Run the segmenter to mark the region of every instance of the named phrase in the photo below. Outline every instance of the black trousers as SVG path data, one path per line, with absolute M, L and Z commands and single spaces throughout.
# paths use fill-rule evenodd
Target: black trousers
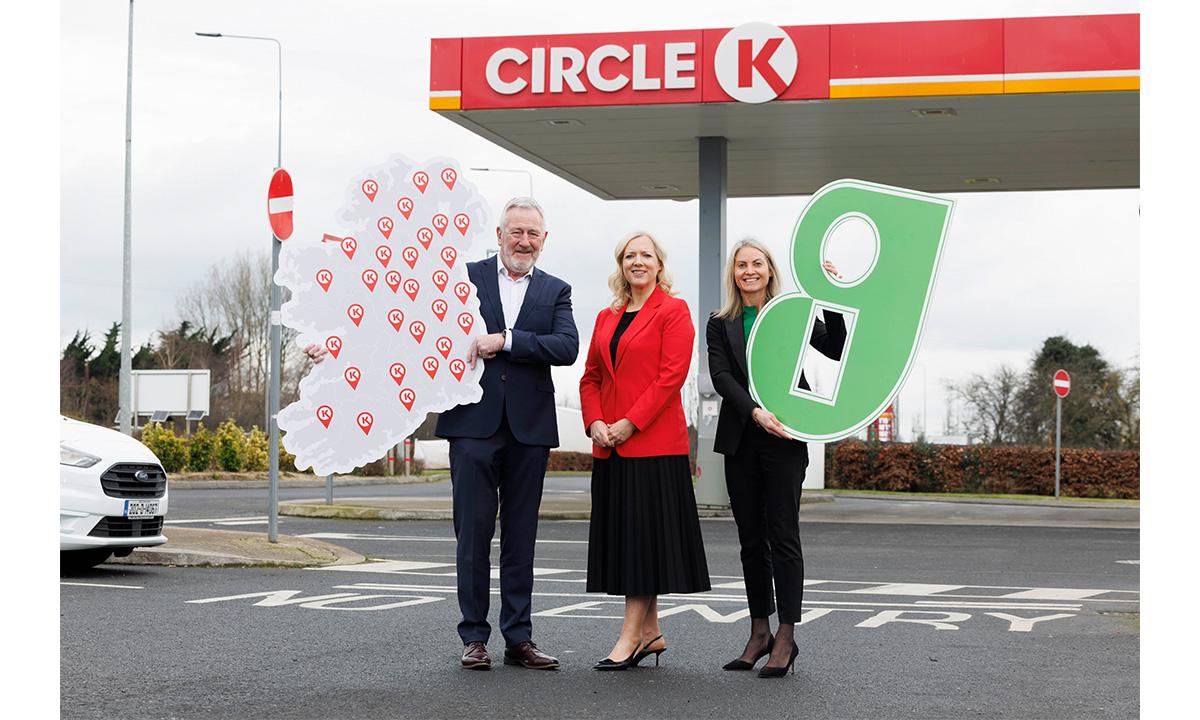
M 799 533 L 798 513 L 801 489 L 808 460 L 807 446 L 804 442 L 779 438 L 769 434 L 749 420 L 736 455 L 725 456 L 725 476 L 731 507 L 738 531 L 745 585 L 751 618 L 766 618 L 775 612 L 778 599 L 779 623 L 795 623 L 800 621 L 804 578 L 804 564 Z
M 503 419 L 497 433 L 486 439 L 456 438 L 449 440 L 453 504 L 453 520 L 457 543 L 456 561 L 457 592 L 462 618 L 457 629 L 464 644 L 476 641 L 488 642 L 491 630 L 488 620 L 491 574 L 490 557 L 498 509 L 500 529 L 500 628 L 507 647 L 512 647 L 531 639 L 531 601 L 534 555 L 539 509 L 550 448 L 520 444 L 513 436 L 507 420 Z

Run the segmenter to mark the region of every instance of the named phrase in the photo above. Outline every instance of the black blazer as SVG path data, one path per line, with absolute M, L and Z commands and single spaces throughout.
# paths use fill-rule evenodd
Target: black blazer
M 724 455 L 735 455 L 740 445 L 743 433 L 754 409 L 758 406 L 748 391 L 748 372 L 746 356 L 746 339 L 741 315 L 731 318 L 717 318 L 714 313 L 708 320 L 706 332 L 710 375 L 714 387 L 723 400 L 720 411 L 713 450 Z M 824 310 L 825 323 L 819 317 L 815 320 L 809 344 L 831 359 L 840 361 L 846 338 L 846 327 L 842 314 Z M 802 371 L 799 383 L 800 389 L 811 389 Z
M 485 367 L 482 379 L 483 397 L 478 403 L 460 405 L 440 414 L 434 434 L 442 438 L 488 438 L 498 430 L 503 410 L 515 438 L 523 444 L 550 447 L 559 445 L 553 386 L 550 369 L 551 365 L 572 365 L 578 354 L 578 335 L 572 312 L 571 288 L 566 282 L 534 267 L 519 315 L 509 332 L 512 337 L 512 352 L 501 352 L 491 359 L 483 360 Z M 493 257 L 467 265 L 469 278 L 479 293 L 480 311 L 488 333 L 498 332 L 506 327 L 499 293 L 497 257 Z

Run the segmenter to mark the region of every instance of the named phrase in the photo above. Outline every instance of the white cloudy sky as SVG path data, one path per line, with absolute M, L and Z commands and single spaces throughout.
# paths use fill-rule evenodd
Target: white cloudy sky
M 275 58 L 272 44 L 196 38 L 196 30 L 279 37 L 284 45 L 284 164 L 296 179 L 297 237 L 316 237 L 330 227 L 346 183 L 353 174 L 399 151 L 414 158 L 448 154 L 463 165 L 529 169 L 551 233 L 541 264 L 575 286 L 576 320 L 585 337 L 607 296 L 605 282 L 615 241 L 631 228 L 651 229 L 665 242 L 681 293 L 695 308 L 697 205 L 670 201 L 604 202 L 430 112 L 427 106 L 430 37 L 724 27 L 760 19 L 777 25 L 1138 11 L 1136 2 L 881 2 L 831 3 L 823 10 L 810 3 L 744 2 L 723 6 L 681 2 L 513 3 L 288 2 L 139 0 L 136 9 L 133 184 L 134 289 L 133 336 L 137 343 L 172 323 L 178 291 L 199 281 L 213 262 L 246 250 L 267 251 L 263 193 L 275 160 Z M 1058 333 L 1095 346 L 1117 365 L 1132 363 L 1139 353 L 1139 191 L 960 194 L 923 346 L 901 401 L 903 434 L 912 428 L 927 404 L 929 433 L 940 434 L 945 410 L 942 381 L 1008 364 L 1022 365 L 1044 338 Z M 116 0 L 66 0 L 62 3 L 60 344 L 82 327 L 98 334 L 120 316 L 124 107 L 127 4 Z M 729 238 L 754 235 L 782 253 L 805 197 L 730 200 Z M 527 188 L 524 174 L 474 174 L 473 179 L 496 207 Z M 583 360 L 557 378 L 561 387 L 572 386 Z

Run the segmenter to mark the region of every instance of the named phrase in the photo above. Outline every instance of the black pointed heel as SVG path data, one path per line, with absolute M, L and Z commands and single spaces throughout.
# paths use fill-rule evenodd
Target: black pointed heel
M 655 655 L 655 665 L 659 666 L 659 656 L 668 649 L 664 647 L 657 650 L 639 650 L 632 659 L 631 666 L 635 667 L 639 666 L 640 662 L 651 654 Z M 663 638 L 661 634 L 640 647 L 645 648 Z
M 623 660 L 612 660 L 606 657 L 594 665 L 593 669 L 600 671 L 624 671 L 636 665 L 634 659 L 640 647 L 635 649 L 631 655 Z
M 794 664 L 798 654 L 798 646 L 793 642 L 788 664 L 781 667 L 774 667 L 764 666 L 758 673 L 758 677 L 763 678 L 780 678 L 785 676 L 789 671 L 794 673 Z
M 768 642 L 764 650 L 760 651 L 750 663 L 739 658 L 729 662 L 723 666 L 723 670 L 730 671 L 747 671 L 753 669 L 758 660 L 765 656 L 769 655 L 773 648 L 774 640 L 774 636 L 769 636 Z

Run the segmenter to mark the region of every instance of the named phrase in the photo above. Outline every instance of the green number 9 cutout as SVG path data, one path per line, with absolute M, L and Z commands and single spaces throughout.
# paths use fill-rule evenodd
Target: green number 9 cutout
M 811 199 L 798 220 L 791 244 L 791 267 L 799 292 L 776 296 L 759 313 L 748 340 L 749 391 L 759 404 L 776 415 L 791 436 L 806 441 L 833 441 L 855 434 L 877 417 L 897 393 L 909 371 L 916 354 L 932 294 L 954 202 L 911 190 L 854 180 L 839 180 L 822 187 Z M 833 389 L 820 393 L 798 387 L 806 352 L 817 352 L 807 344 L 818 312 L 825 309 L 844 314 L 849 328 Z M 845 280 L 832 277 L 821 267 L 830 239 L 838 228 L 848 222 L 864 224 L 875 237 L 874 260 L 860 277 Z

